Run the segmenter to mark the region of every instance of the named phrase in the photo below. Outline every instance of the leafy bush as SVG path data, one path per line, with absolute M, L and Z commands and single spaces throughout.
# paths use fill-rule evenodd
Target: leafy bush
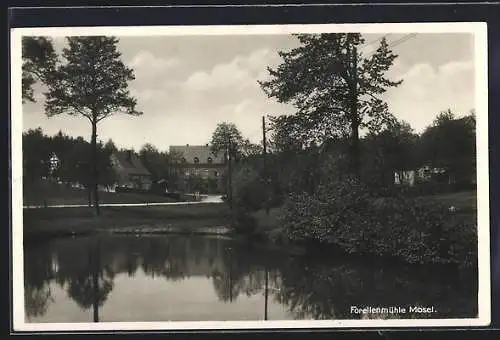
M 326 184 L 321 184 L 313 195 L 305 193 L 291 195 L 288 199 L 280 222 L 288 238 L 293 241 L 312 240 L 337 246 L 349 253 L 373 254 L 400 258 L 410 263 L 437 263 L 441 264 L 454 263 L 466 266 L 473 266 L 476 260 L 477 236 L 476 225 L 457 218 L 443 206 L 402 195 L 384 197 L 370 190 L 366 185 L 354 179 L 345 178 L 337 180 L 333 179 Z
M 266 191 L 266 187 L 259 172 L 250 166 L 243 166 L 234 173 L 233 178 L 233 200 L 234 204 L 239 210 L 246 211 L 255 211 L 261 208 L 267 198 Z

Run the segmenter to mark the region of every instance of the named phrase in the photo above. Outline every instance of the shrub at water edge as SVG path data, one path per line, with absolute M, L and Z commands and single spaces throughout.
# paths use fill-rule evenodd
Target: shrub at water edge
M 476 224 L 453 216 L 445 206 L 415 198 L 399 195 L 388 197 L 381 196 L 368 189 L 363 183 L 354 179 L 342 179 L 320 185 L 313 195 L 302 193 L 291 194 L 286 202 L 284 212 L 280 222 L 288 238 L 292 241 L 300 241 L 311 240 L 334 245 L 349 253 L 396 257 L 410 263 L 458 264 L 467 267 L 475 267 L 477 259 L 477 233 Z

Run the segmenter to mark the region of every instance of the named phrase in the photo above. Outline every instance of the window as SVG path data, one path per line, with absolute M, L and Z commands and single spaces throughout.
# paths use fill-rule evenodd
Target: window
M 198 157 L 194 157 L 194 164 L 198 164 L 199 162 L 199 158 Z
M 211 157 L 208 157 L 207 162 L 208 164 L 212 164 L 213 160 Z

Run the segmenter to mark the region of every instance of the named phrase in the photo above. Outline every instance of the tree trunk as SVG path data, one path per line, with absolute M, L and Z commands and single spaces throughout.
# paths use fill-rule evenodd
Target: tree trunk
M 92 205 L 92 190 L 91 186 L 87 186 L 88 203 L 88 206 L 91 207 Z
M 360 151 L 359 130 L 359 126 L 356 122 L 352 122 L 351 127 L 352 132 L 351 143 L 351 148 L 352 166 L 352 170 L 355 176 L 359 178 L 360 174 Z
M 98 187 L 98 180 L 97 151 L 97 123 L 95 120 L 92 124 L 92 133 L 91 140 L 92 158 L 91 156 L 92 170 L 91 183 L 94 194 L 94 204 L 96 216 L 100 214 L 99 204 Z
M 268 285 L 269 285 L 268 281 L 268 277 L 269 275 L 267 265 L 265 267 L 265 301 L 264 303 L 265 307 L 264 316 L 264 320 L 268 320 Z
M 229 204 L 230 210 L 234 209 L 233 208 L 233 204 L 232 181 L 232 168 L 231 141 L 229 141 L 229 145 L 227 154 L 228 164 L 228 180 L 227 197 Z
M 356 178 L 360 178 L 360 167 L 359 128 L 358 103 L 358 87 L 357 64 L 357 50 L 356 46 L 353 46 L 352 61 L 352 71 L 353 73 L 351 95 L 351 132 L 352 142 L 351 140 L 352 148 L 351 152 L 352 160 L 352 169 L 354 174 Z

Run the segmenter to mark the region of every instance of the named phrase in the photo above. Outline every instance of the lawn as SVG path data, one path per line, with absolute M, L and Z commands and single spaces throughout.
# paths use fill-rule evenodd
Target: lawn
M 59 234 L 83 233 L 98 229 L 103 230 L 110 230 L 125 229 L 134 227 L 141 228 L 158 228 L 174 226 L 181 228 L 196 228 L 228 225 L 230 218 L 230 212 L 226 204 L 216 203 L 200 203 L 202 204 L 163 206 L 121 207 L 101 207 L 101 214 L 96 217 L 93 208 L 86 207 L 68 208 L 55 208 L 23 209 L 23 225 L 25 235 L 42 233 Z
M 57 184 L 55 185 L 45 186 L 30 190 L 24 190 L 23 201 L 23 205 L 60 205 L 64 204 L 71 205 L 83 205 L 88 204 L 88 192 L 84 189 L 70 188 Z M 101 191 L 99 194 L 99 201 L 104 204 L 109 203 L 137 203 L 170 202 L 174 201 L 172 198 L 160 196 L 161 195 L 131 193 L 118 193 Z
M 465 191 L 461 192 L 435 195 L 421 196 L 421 198 L 429 199 L 441 204 L 451 207 L 451 206 L 455 207 L 459 211 L 475 211 L 477 206 L 477 197 L 475 191 Z

